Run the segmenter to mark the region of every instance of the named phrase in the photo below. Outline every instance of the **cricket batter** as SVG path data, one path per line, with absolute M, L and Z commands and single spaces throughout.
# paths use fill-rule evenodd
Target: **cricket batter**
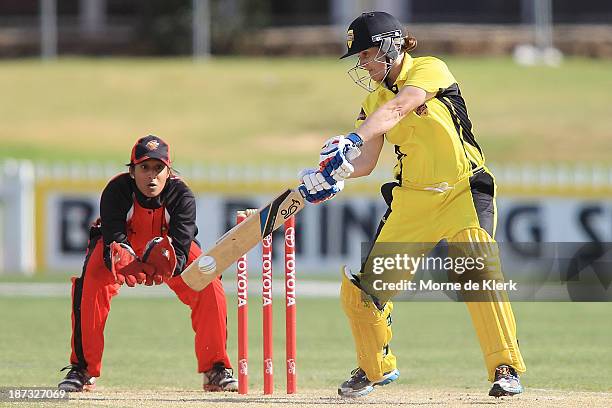
M 100 202 L 100 220 L 92 226 L 81 277 L 72 278 L 72 329 L 70 365 L 61 370 L 70 370 L 58 386 L 62 391 L 75 392 L 94 389 L 96 378 L 100 376 L 104 341 L 104 328 L 110 309 L 111 301 L 124 283 L 131 287 L 137 284 L 154 285 L 166 283 L 191 310 L 192 327 L 195 333 L 195 351 L 198 363 L 198 372 L 203 373 L 203 388 L 208 391 L 237 391 L 237 380 L 232 377 L 230 361 L 226 349 L 226 298 L 220 279 L 216 279 L 201 292 L 197 292 L 188 287 L 178 275 L 202 252 L 195 236 L 197 235 L 195 198 L 188 186 L 172 172 L 168 144 L 158 137 L 150 135 L 139 139 L 132 149 L 128 172 L 115 176 L 103 190 Z
M 378 228 L 374 245 L 388 243 L 437 243 L 445 239 L 450 244 L 466 243 L 476 251 L 489 250 L 484 275 L 502 279 L 499 257 L 494 240 L 496 217 L 494 178 L 486 167 L 483 153 L 475 138 L 471 121 L 457 82 L 444 62 L 434 57 L 413 58 L 408 52 L 416 47 L 416 39 L 407 34 L 397 18 L 383 12 L 368 12 L 361 15 L 350 24 L 347 34 L 347 52 L 341 58 L 357 55 L 357 64 L 348 72 L 355 82 L 370 92 L 362 103 L 354 132 L 329 139 L 321 151 L 319 169 L 306 169 L 301 173 L 302 191 L 308 201 L 316 203 L 332 198 L 343 189 L 344 179 L 366 176 L 375 168 L 385 139 L 394 145 L 397 158 L 394 183 L 385 184 L 381 190 L 389 207 Z M 344 267 L 341 290 L 341 302 L 351 327 L 356 348 L 358 366 L 338 389 L 340 396 L 355 397 L 369 394 L 375 387 L 391 383 L 399 377 L 396 360 L 389 346 L 392 335 L 390 316 L 393 306 L 389 296 L 378 297 L 365 290 L 363 283 L 371 280 L 372 271 L 364 266 L 357 276 Z M 489 379 L 493 384 L 488 394 L 495 397 L 516 395 L 523 391 L 518 374 L 525 372 L 525 365 L 518 346 L 514 316 L 506 292 L 488 291 L 486 301 L 466 302 L 481 346 Z

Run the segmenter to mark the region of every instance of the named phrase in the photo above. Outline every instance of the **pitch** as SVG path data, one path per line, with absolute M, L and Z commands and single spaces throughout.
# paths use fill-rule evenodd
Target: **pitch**
M 399 357 L 400 381 L 359 400 L 340 400 L 335 389 L 355 365 L 352 340 L 337 299 L 300 297 L 298 280 L 298 395 L 284 396 L 284 325 L 275 324 L 275 394 L 269 398 L 262 395 L 261 318 L 257 296 L 252 296 L 250 312 L 250 395 L 245 398 L 234 394 L 213 394 L 201 392 L 201 377 L 196 370 L 188 309 L 173 298 L 115 298 L 107 326 L 103 373 L 96 392 L 74 396 L 87 400 L 90 406 L 203 406 L 225 404 L 241 407 L 247 400 L 251 406 L 275 404 L 297 406 L 331 406 L 345 404 L 360 406 L 416 405 L 429 406 L 494 403 L 486 394 L 488 387 L 479 349 L 464 305 L 457 303 L 398 303 L 394 315 L 395 335 L 392 346 Z M 530 369 L 523 378 L 526 392 L 511 402 L 512 406 L 604 406 L 612 397 L 609 379 L 612 374 L 612 326 L 604 324 L 612 312 L 612 303 L 516 303 L 515 310 L 520 327 L 519 337 Z M 7 386 L 55 386 L 62 376 L 58 370 L 66 364 L 69 352 L 70 304 L 68 297 L 4 297 L 0 298 L 0 320 L 4 323 L 0 341 L 0 384 Z M 236 353 L 236 329 L 235 296 L 228 296 L 229 322 L 228 349 L 234 365 Z M 284 307 L 279 297 L 274 310 L 276 322 L 282 322 Z

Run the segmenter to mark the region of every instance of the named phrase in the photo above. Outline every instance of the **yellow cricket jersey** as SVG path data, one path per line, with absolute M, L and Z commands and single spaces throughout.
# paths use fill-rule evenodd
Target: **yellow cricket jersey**
M 383 86 L 368 95 L 362 104 L 362 111 L 356 123 L 358 127 L 366 117 L 392 98 L 403 86 L 414 86 L 437 95 L 417 108 L 401 121 L 385 135 L 387 141 L 395 145 L 398 161 L 395 167 L 395 176 L 401 184 L 421 184 L 426 185 L 444 182 L 451 183 L 471 174 L 472 170 L 484 165 L 484 157 L 480 148 L 476 142 L 464 99 L 462 98 L 457 82 L 444 62 L 434 57 L 423 57 L 413 58 L 405 53 L 402 68 L 391 90 Z

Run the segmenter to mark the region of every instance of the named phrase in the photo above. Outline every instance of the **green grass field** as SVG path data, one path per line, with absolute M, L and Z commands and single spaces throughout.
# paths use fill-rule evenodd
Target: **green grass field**
M 132 299 L 119 296 L 114 301 L 106 330 L 106 346 L 103 375 L 98 384 L 103 389 L 199 389 L 201 378 L 195 372 L 196 368 L 188 309 L 175 299 Z M 609 379 L 612 375 L 612 326 L 608 323 L 612 308 L 612 303 L 515 303 L 515 307 L 522 350 L 529 370 L 523 381 L 529 389 L 550 389 L 612 391 Z M 398 303 L 395 311 L 393 348 L 403 377 L 396 387 L 445 388 L 486 391 L 487 385 L 483 362 L 465 305 L 455 303 Z M 0 339 L 0 385 L 54 386 L 61 377 L 58 370 L 67 363 L 70 331 L 70 302 L 68 298 L 53 299 L 0 298 L 0 320 L 3 324 Z M 337 299 L 298 299 L 298 360 L 299 388 L 304 389 L 334 389 L 348 374 L 355 364 L 354 350 L 348 326 Z M 261 324 L 259 303 L 253 300 L 250 310 L 250 359 L 251 389 L 256 392 L 261 390 Z M 275 343 L 276 389 L 282 393 L 284 385 L 284 326 L 282 302 L 275 302 Z M 229 350 L 233 362 L 236 357 L 235 298 L 229 297 Z
M 56 63 L 41 63 L 37 60 L 0 61 L 0 111 L 2 148 L 0 157 L 17 157 L 44 160 L 91 160 L 125 162 L 133 142 L 138 136 L 151 132 L 167 138 L 172 144 L 177 165 L 190 162 L 310 162 L 324 139 L 351 129 L 365 91 L 354 85 L 345 73 L 352 63 L 331 58 L 250 59 L 242 58 L 215 58 L 209 62 L 196 64 L 188 59 L 63 59 Z M 518 67 L 508 58 L 453 58 L 445 59 L 462 87 L 478 137 L 489 159 L 494 162 L 543 160 L 550 161 L 597 161 L 609 163 L 612 140 L 609 136 L 609 91 L 612 87 L 612 61 L 569 58 L 560 68 L 539 67 L 531 68 Z
M 247 163 L 311 163 L 325 138 L 350 130 L 365 93 L 345 75 L 350 63 L 330 58 L 278 59 L 217 58 L 198 65 L 187 59 L 62 59 L 56 63 L 43 64 L 36 60 L 0 61 L 0 141 L 0 158 L 15 157 L 46 161 L 110 161 L 119 165 L 126 162 L 135 138 L 153 132 L 170 141 L 177 168 L 190 162 Z M 612 86 L 612 61 L 569 58 L 561 68 L 519 68 L 509 58 L 445 58 L 462 87 L 478 137 L 490 162 L 574 161 L 611 163 L 609 90 Z M 529 370 L 522 380 L 537 400 L 543 390 L 612 391 L 612 303 L 514 303 L 521 346 Z M 107 325 L 103 375 L 98 386 L 103 390 L 200 390 L 202 378 L 197 374 L 188 309 L 174 298 L 137 299 L 117 297 Z M 456 389 L 484 394 L 488 387 L 482 358 L 465 305 L 452 303 L 398 303 L 395 310 L 393 348 L 403 375 L 395 388 L 403 391 Z M 66 298 L 17 298 L 0 296 L 0 385 L 55 386 L 62 375 L 57 371 L 67 363 L 70 340 L 70 300 Z M 338 299 L 298 298 L 298 373 L 300 390 L 334 390 L 355 365 L 354 345 Z M 250 324 L 251 334 L 250 358 L 251 390 L 261 391 L 261 327 L 259 299 L 253 296 Z M 275 302 L 276 390 L 282 392 L 284 385 L 284 322 L 280 302 Z M 233 362 L 236 357 L 235 298 L 229 297 L 228 349 Z M 0 275 L 0 282 L 67 282 L 66 276 L 38 275 L 32 278 Z M 120 403 L 97 406 L 124 406 Z

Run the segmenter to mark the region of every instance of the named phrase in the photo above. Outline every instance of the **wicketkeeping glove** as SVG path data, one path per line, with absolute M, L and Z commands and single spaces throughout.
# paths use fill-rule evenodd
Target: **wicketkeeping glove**
M 344 181 L 339 181 L 332 185 L 328 183 L 320 172 L 315 169 L 304 169 L 299 173 L 299 177 L 301 184 L 298 189 L 304 198 L 311 203 L 319 203 L 328 200 L 332 198 L 344 188 Z
M 353 173 L 354 168 L 350 161 L 358 157 L 361 153 L 360 147 L 364 144 L 360 136 L 355 133 L 351 133 L 346 136 L 336 136 L 329 139 L 323 146 L 320 153 L 319 170 L 329 185 L 332 185 L 349 177 Z
M 158 237 L 154 238 L 147 243 L 142 258 L 143 262 L 148 265 L 152 266 L 155 272 L 147 278 L 146 284 L 151 286 L 154 282 L 157 286 L 165 280 L 173 276 L 177 263 L 176 254 L 175 250 L 171 243 L 171 239 L 167 236 L 163 237 Z
M 154 272 L 154 269 L 149 265 L 145 264 L 139 260 L 134 251 L 128 244 L 123 243 L 111 242 L 110 247 L 111 271 L 115 278 L 116 283 L 123 284 L 133 287 L 146 281 L 147 275 Z

